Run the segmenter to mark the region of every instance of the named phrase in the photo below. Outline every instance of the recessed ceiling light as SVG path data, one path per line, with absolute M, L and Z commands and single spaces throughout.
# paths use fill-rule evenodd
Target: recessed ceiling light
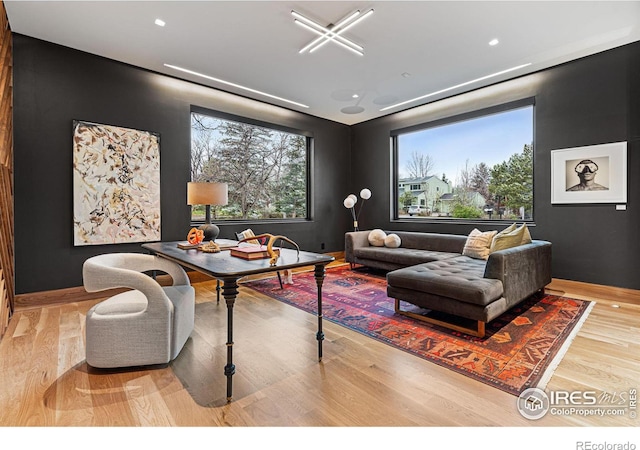
M 305 108 L 309 108 L 309 106 L 290 100 L 270 94 L 234 83 L 223 80 L 200 73 L 184 68 L 178 66 L 167 64 L 165 62 L 164 66 L 169 68 L 200 77 L 216 82 L 234 87 L 250 92 L 274 99 L 296 105 Z
M 499 40 L 497 39 L 492 39 L 489 43 L 490 46 L 494 46 L 498 44 L 499 42 Z
M 469 81 L 453 86 L 443 89 L 418 97 L 388 106 L 379 110 L 380 112 L 410 103 L 430 97 L 436 95 L 481 81 L 504 74 L 513 71 L 529 66 L 532 63 L 527 63 L 522 65 L 521 65 L 498 72 L 488 75 Z
M 403 72 L 401 75 L 402 77 L 407 78 L 411 77 L 411 74 L 407 72 Z
M 164 27 L 166 25 L 165 21 L 162 20 L 158 18 L 159 19 L 156 19 L 154 23 L 159 26 L 162 27 Z
M 356 99 L 360 97 L 359 96 L 358 94 L 354 94 L 353 93 L 352 98 Z

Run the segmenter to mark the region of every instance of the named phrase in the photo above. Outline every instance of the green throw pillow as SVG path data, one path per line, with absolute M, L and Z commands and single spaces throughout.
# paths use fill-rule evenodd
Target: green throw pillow
M 496 235 L 497 236 L 510 233 L 516 230 L 517 226 L 517 223 L 513 223 L 503 230 Z
M 515 223 L 499 233 L 494 237 L 490 247 L 490 253 L 497 251 L 519 246 L 531 242 L 531 237 L 526 224 L 524 224 L 518 228 Z
M 527 244 L 532 242 L 532 239 L 530 233 L 526 224 L 521 225 L 524 227 L 523 241 L 522 241 L 521 245 Z

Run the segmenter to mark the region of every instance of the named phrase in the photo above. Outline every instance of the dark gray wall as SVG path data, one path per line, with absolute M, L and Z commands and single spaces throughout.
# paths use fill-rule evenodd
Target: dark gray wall
M 391 178 L 390 137 L 391 131 L 449 116 L 528 97 L 535 97 L 534 223 L 531 228 L 533 237 L 553 242 L 553 277 L 628 288 L 640 289 L 637 258 L 640 253 L 638 196 L 640 192 L 640 178 L 635 176 L 635 171 L 640 165 L 640 43 L 634 43 L 530 75 L 458 96 L 353 126 L 352 155 L 352 190 L 366 184 L 375 193 L 366 212 L 366 219 L 361 219 L 363 226 L 395 230 L 417 230 L 458 233 L 467 233 L 477 226 L 480 230 L 500 229 L 508 224 L 487 224 L 436 222 L 392 221 L 389 216 L 392 187 Z M 597 144 L 628 140 L 628 202 L 626 211 L 616 211 L 615 205 L 551 205 L 550 152 L 555 149 Z
M 636 205 L 640 182 L 632 170 L 640 166 L 640 42 L 466 94 L 462 97 L 447 99 L 350 127 L 275 107 L 27 37 L 14 34 L 14 104 L 16 271 L 16 290 L 19 294 L 81 285 L 81 265 L 88 256 L 109 251 L 140 251 L 140 244 L 76 247 L 72 244 L 72 181 L 71 128 L 73 119 L 123 126 L 158 132 L 161 136 L 162 239 L 169 240 L 183 239 L 190 226 L 188 208 L 184 203 L 189 170 L 189 109 L 194 105 L 314 133 L 315 145 L 313 165 L 313 220 L 302 223 L 250 224 L 256 232 L 271 231 L 286 234 L 310 251 L 338 251 L 343 249 L 344 233 L 351 225 L 341 202 L 346 195 L 367 186 L 374 192 L 360 218 L 360 227 L 462 233 L 468 233 L 474 226 L 482 229 L 501 228 L 497 225 L 465 223 L 392 222 L 390 218 L 391 186 L 390 131 L 527 97 L 535 97 L 535 223 L 531 228 L 533 237 L 553 241 L 553 277 L 636 289 L 640 288 L 636 267 L 640 246 L 637 234 L 640 218 Z M 601 143 L 628 140 L 628 210 L 616 211 L 614 205 L 550 205 L 550 150 Z M 243 224 L 221 225 L 221 237 L 231 237 Z
M 24 36 L 14 34 L 14 61 L 15 234 L 16 294 L 34 292 L 82 285 L 81 267 L 85 259 L 96 254 L 114 251 L 141 251 L 140 244 L 73 247 L 72 235 L 72 123 L 74 119 L 152 131 L 161 134 L 161 211 L 163 240 L 183 240 L 190 227 L 189 208 L 186 204 L 186 184 L 190 176 L 190 109 L 193 105 L 313 133 L 314 144 L 312 200 L 313 220 L 295 223 L 283 222 L 250 225 L 255 232 L 269 232 L 287 235 L 308 251 L 340 251 L 343 247 L 345 230 L 349 227 L 349 217 L 341 203 L 347 191 L 349 175 L 350 128 L 346 126 L 143 70 L 124 64 Z M 221 237 L 233 238 L 233 233 L 247 227 L 246 223 L 221 224 Z

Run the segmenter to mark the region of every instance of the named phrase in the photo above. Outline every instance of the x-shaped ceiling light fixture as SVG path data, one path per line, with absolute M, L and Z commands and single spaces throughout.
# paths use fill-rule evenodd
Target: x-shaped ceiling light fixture
M 333 42 L 361 56 L 364 56 L 364 48 L 341 35 L 374 12 L 373 8 L 362 14 L 359 10 L 342 19 L 335 25 L 331 24 L 325 27 L 310 19 L 292 10 L 291 13 L 294 17 L 294 22 L 314 33 L 320 36 L 314 40 L 300 50 L 299 53 L 303 53 L 308 50 L 310 54 L 329 42 Z

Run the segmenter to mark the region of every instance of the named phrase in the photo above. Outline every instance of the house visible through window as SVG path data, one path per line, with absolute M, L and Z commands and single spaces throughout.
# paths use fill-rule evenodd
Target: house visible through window
M 533 220 L 533 102 L 529 100 L 513 106 L 504 106 L 438 122 L 393 133 L 394 154 L 396 171 L 394 181 L 397 188 L 395 200 L 395 218 L 409 219 L 424 218 Z M 409 209 L 413 205 L 421 206 L 418 214 L 416 208 Z
M 226 220 L 304 219 L 308 217 L 308 165 L 310 138 L 302 135 L 239 121 L 233 121 L 200 113 L 193 112 L 191 116 L 191 181 L 224 182 L 228 184 L 229 201 L 227 206 L 212 206 L 212 220 Z M 192 222 L 204 221 L 204 205 L 192 206 Z

